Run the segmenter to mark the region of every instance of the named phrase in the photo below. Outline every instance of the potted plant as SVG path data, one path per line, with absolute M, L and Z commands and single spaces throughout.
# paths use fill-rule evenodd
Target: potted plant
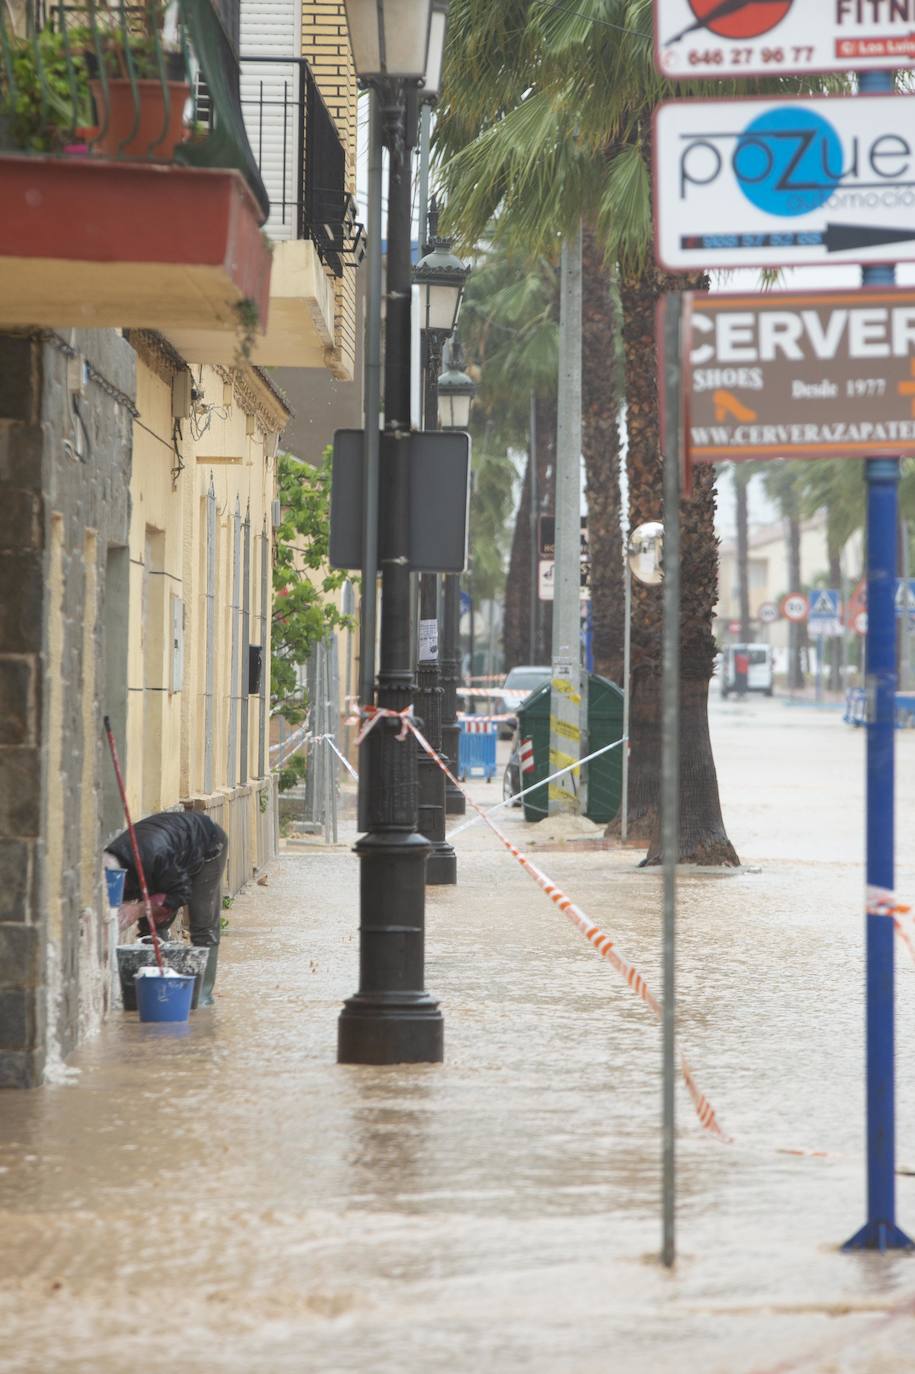
M 0 146 L 33 153 L 60 153 L 80 137 L 82 127 L 91 123 L 91 105 L 86 71 L 78 60 L 67 63 L 67 48 L 60 32 L 44 30 L 34 38 L 18 38 L 8 44 L 9 65 L 0 66 Z M 71 57 L 75 42 L 78 48 L 84 40 L 77 33 L 70 36 Z
M 167 45 L 164 35 L 165 6 L 161 0 L 146 0 L 128 26 L 111 10 L 101 36 L 101 67 L 96 56 L 95 73 L 89 83 L 98 116 L 98 129 L 93 148 L 107 155 L 171 161 L 176 147 L 189 135 L 183 114 L 190 94 L 182 51 Z

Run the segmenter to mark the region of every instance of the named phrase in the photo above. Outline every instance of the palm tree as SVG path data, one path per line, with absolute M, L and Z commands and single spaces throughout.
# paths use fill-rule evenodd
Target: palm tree
M 528 253 L 552 247 L 582 219 L 592 232 L 607 270 L 618 264 L 625 358 L 630 525 L 662 515 L 654 320 L 656 303 L 663 293 L 703 282 L 667 276 L 654 267 L 649 184 L 651 110 L 670 86 L 653 72 L 650 0 L 577 0 L 574 7 L 553 6 L 545 0 L 454 0 L 438 139 L 452 224 L 468 244 L 487 233 Z M 707 721 L 707 694 L 716 650 L 711 627 L 717 592 L 714 472 L 703 468 L 683 509 L 682 702 L 682 787 L 680 859 L 704 863 L 738 862 L 723 826 Z M 657 589 L 639 587 L 634 594 L 630 817 L 633 832 L 650 840 L 648 862 L 659 859 L 660 687 L 661 597 Z M 606 528 L 590 530 L 594 557 L 615 560 L 619 537 L 611 509 Z M 607 311 L 601 354 L 612 357 L 619 338 Z M 701 85 L 683 85 L 683 93 L 702 93 Z M 592 484 L 603 489 L 605 473 Z
M 821 509 L 825 511 L 829 586 L 840 590 L 843 584 L 842 553 L 848 541 L 864 524 L 866 499 L 863 465 L 846 459 L 805 464 L 801 466 L 800 503 L 802 513 L 809 516 Z M 833 639 L 830 648 L 830 690 L 839 690 L 841 686 L 841 639 Z
M 489 251 L 469 279 L 461 316 L 461 336 L 480 369 L 480 387 L 472 421 L 475 434 L 485 434 L 487 451 L 527 452 L 512 541 L 504 601 L 503 646 L 506 669 L 531 659 L 531 463 L 536 462 L 540 510 L 551 510 L 554 473 L 558 344 L 558 284 L 555 264 L 544 256 L 525 264 L 504 249 Z M 534 661 L 548 661 L 551 625 L 550 604 L 545 602 L 540 613 Z M 534 394 L 536 454 L 530 452 L 530 397 Z
M 591 228 L 583 229 L 582 273 L 588 285 L 582 300 L 582 439 L 591 552 L 592 644 L 595 670 L 620 684 L 623 676 L 624 594 L 622 547 L 620 471 L 620 411 L 625 388 L 619 292 L 615 274 L 607 271 L 599 241 Z

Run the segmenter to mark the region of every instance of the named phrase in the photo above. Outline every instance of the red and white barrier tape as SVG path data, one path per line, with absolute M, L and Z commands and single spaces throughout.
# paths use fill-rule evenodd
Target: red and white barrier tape
M 609 963 L 625 980 L 630 988 L 651 1012 L 657 1021 L 661 1019 L 661 1007 L 644 978 L 635 967 L 621 955 L 610 936 L 591 921 L 577 905 L 515 845 L 502 832 L 479 805 L 461 788 L 468 802 L 519 864 L 586 938 L 598 954 Z M 366 722 L 360 734 L 361 741 L 383 716 L 401 720 L 400 740 L 410 732 L 450 781 L 460 789 L 460 784 L 447 766 L 425 738 L 413 719 L 411 706 L 400 712 L 373 707 L 365 709 Z M 702 1127 L 723 1142 L 731 1141 L 718 1123 L 714 1109 L 699 1089 L 688 1061 L 681 1054 L 680 1069 Z

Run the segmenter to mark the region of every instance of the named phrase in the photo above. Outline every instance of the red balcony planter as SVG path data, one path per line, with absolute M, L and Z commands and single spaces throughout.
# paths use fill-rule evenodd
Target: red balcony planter
M 239 331 L 239 303 L 253 301 L 263 330 L 268 316 L 271 254 L 260 230 L 262 214 L 244 178 L 236 171 L 191 168 L 159 163 L 108 160 L 96 156 L 46 157 L 0 155 L 0 327 L 25 325 L 152 328 L 165 332 L 178 327 L 226 335 Z

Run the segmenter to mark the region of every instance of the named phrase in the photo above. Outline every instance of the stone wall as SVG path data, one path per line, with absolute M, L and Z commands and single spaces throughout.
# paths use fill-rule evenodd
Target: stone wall
M 117 728 L 126 720 L 126 638 L 118 632 L 118 618 L 126 604 L 126 589 L 107 583 L 126 576 L 135 356 L 129 345 L 113 331 L 67 331 L 65 336 L 0 335 L 0 1085 L 32 1085 L 40 1081 L 104 1015 L 110 985 L 100 855 L 113 818 L 101 729 L 102 716 L 109 711 Z

